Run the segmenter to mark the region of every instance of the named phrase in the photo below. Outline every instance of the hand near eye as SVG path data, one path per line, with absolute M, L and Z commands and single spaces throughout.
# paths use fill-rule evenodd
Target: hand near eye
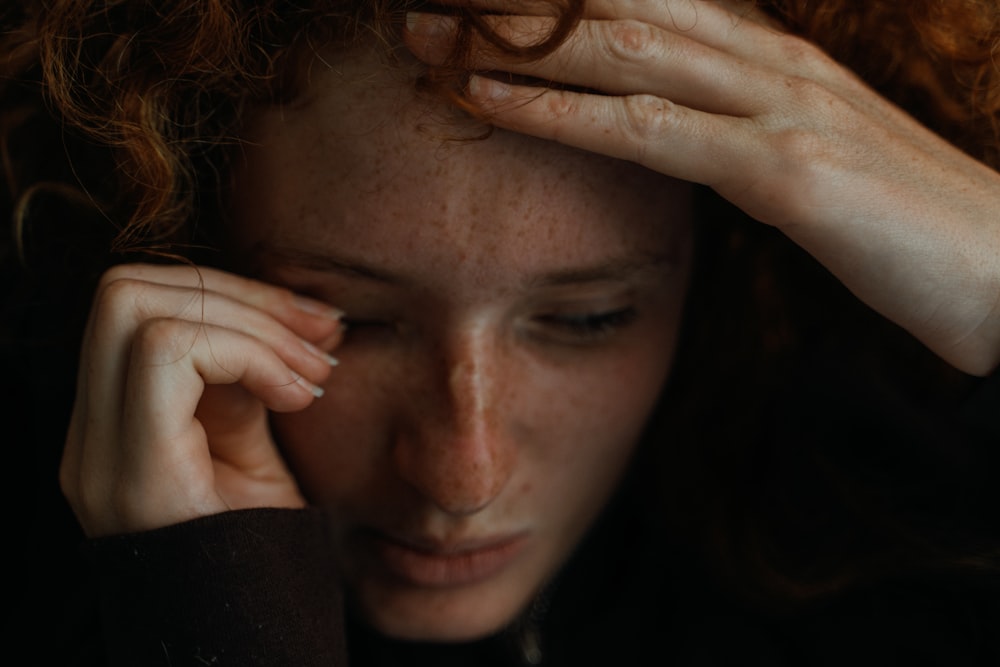
M 1000 176 L 920 125 L 810 43 L 784 33 L 744 3 L 691 0 L 590 0 L 582 21 L 564 44 L 544 59 L 528 63 L 507 62 L 486 46 L 474 49 L 476 70 L 506 72 L 569 85 L 571 90 L 513 85 L 475 76 L 468 91 L 471 101 L 488 113 L 496 126 L 636 162 L 670 176 L 707 185 L 758 220 L 777 227 L 825 265 L 862 300 L 915 335 L 934 352 L 959 369 L 976 374 L 990 373 L 1000 359 Z M 440 15 L 411 15 L 406 40 L 417 56 L 434 63 L 447 53 L 450 19 Z M 531 43 L 551 25 L 550 17 L 502 14 L 490 18 L 498 34 L 518 43 Z M 479 0 L 474 4 L 510 12 L 511 3 Z M 535 3 L 514 3 L 528 9 Z
M 102 279 L 84 335 L 76 400 L 60 472 L 61 485 L 86 534 L 93 537 L 155 528 L 231 509 L 255 507 L 302 507 L 305 503 L 269 432 L 266 412 L 305 409 L 321 391 L 316 387 L 329 376 L 331 359 L 325 352 L 339 343 L 342 333 L 335 309 L 291 295 L 288 291 L 208 268 L 131 265 L 113 268 Z

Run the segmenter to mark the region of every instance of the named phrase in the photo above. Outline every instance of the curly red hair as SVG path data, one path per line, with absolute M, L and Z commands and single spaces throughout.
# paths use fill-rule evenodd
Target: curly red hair
M 239 120 L 248 104 L 277 101 L 294 93 L 299 59 L 309 56 L 314 48 L 349 48 L 366 32 L 378 39 L 393 40 L 407 8 L 427 4 L 410 0 L 322 0 L 306 4 L 287 0 L 256 2 L 211 1 L 164 4 L 147 0 L 111 3 L 58 0 L 49 3 L 19 2 L 0 15 L 3 36 L 0 41 L 0 98 L 17 99 L 0 118 L 8 185 L 16 200 L 37 192 L 9 149 L 9 137 L 33 114 L 51 114 L 56 123 L 49 131 L 79 133 L 111 152 L 115 166 L 114 182 L 103 187 L 85 176 L 86 165 L 74 164 L 82 188 L 120 228 L 114 249 L 128 249 L 158 242 L 182 242 L 189 239 L 193 220 L 200 211 L 199 197 L 214 187 L 212 180 L 225 170 L 226 149 L 238 143 Z M 549 41 L 562 40 L 579 10 L 583 0 L 556 1 L 552 5 L 574 10 L 563 13 Z M 454 10 L 464 17 L 463 34 L 456 60 L 471 30 L 483 31 L 486 25 L 471 11 Z M 429 83 L 443 91 L 451 77 L 438 75 Z M 60 183 L 45 185 L 66 192 Z M 23 94 L 27 84 L 35 94 Z M 441 71 L 458 72 L 454 65 Z
M 23 173 L 7 139 L 33 114 L 50 114 L 56 121 L 49 131 L 79 133 L 111 152 L 115 170 L 110 182 L 87 177 L 85 164 L 73 164 L 83 189 L 119 227 L 116 248 L 188 239 L 204 193 L 215 189 L 211 181 L 225 168 L 226 147 L 237 141 L 239 121 L 246 104 L 286 94 L 296 58 L 309 44 L 352 44 L 364 30 L 391 41 L 403 14 L 416 0 L 325 0 L 307 3 L 284 0 L 244 1 L 222 0 L 170 3 L 136 0 L 110 3 L 63 0 L 41 3 L 25 0 L 10 3 L 0 16 L 3 29 L 0 44 L 0 99 L 6 100 L 0 120 L 7 182 L 16 201 L 38 190 L 31 174 Z M 955 144 L 996 167 L 998 163 L 1000 88 L 994 55 L 1000 43 L 1000 5 L 982 0 L 913 0 L 904 3 L 885 0 L 759 0 L 761 6 L 797 32 L 814 41 Z M 561 18 L 549 40 L 526 50 L 506 46 L 512 55 L 537 57 L 561 42 L 583 10 L 583 0 L 553 0 L 552 9 Z M 459 10 L 466 37 L 474 31 L 487 35 L 496 46 L 504 48 L 473 10 Z M 460 41 L 452 68 L 437 83 L 458 73 L 468 40 Z

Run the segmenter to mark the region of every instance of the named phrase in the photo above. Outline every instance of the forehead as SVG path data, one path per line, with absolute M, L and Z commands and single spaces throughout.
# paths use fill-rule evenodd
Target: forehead
M 412 69 L 387 65 L 377 54 L 360 52 L 315 64 L 309 74 L 306 94 L 294 105 L 259 110 L 247 126 L 245 160 L 236 168 L 234 204 L 242 231 L 266 242 L 296 245 L 348 242 L 356 252 L 383 262 L 398 260 L 400 238 L 426 256 L 454 251 L 493 257 L 505 253 L 510 261 L 523 258 L 526 247 L 536 256 L 543 249 L 551 260 L 572 262 L 581 252 L 598 247 L 621 249 L 662 246 L 671 226 L 662 224 L 672 217 L 687 217 L 683 187 L 634 165 L 500 130 L 482 139 L 483 127 L 462 119 L 446 103 L 417 94 Z

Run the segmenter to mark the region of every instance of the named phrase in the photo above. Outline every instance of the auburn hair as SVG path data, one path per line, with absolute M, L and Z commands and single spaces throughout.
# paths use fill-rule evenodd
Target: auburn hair
M 101 2 L 20 0 L 7 3 L 0 17 L 0 140 L 9 195 L 24 215 L 32 195 L 47 187 L 67 191 L 76 187 L 117 226 L 115 249 L 188 240 L 206 192 L 215 192 L 228 150 L 238 143 L 239 120 L 247 105 L 291 93 L 295 64 L 312 47 L 349 46 L 367 32 L 391 41 L 406 10 L 426 3 L 416 0 L 261 0 L 216 0 L 163 3 L 147 0 Z M 816 42 L 886 95 L 960 147 L 995 167 L 998 157 L 1000 90 L 995 54 L 1000 44 L 1000 6 L 986 0 L 910 0 L 759 0 L 758 4 L 785 23 L 790 30 Z M 550 36 L 534 46 L 518 48 L 491 34 L 479 13 L 466 7 L 448 9 L 460 15 L 460 37 L 449 65 L 429 74 L 429 81 L 454 95 L 473 33 L 485 35 L 494 46 L 520 58 L 537 58 L 556 47 L 583 13 L 584 0 L 550 0 L 552 14 L 559 17 Z M 104 147 L 111 174 L 95 180 L 74 154 L 65 157 L 78 182 L 53 183 L 13 152 L 13 135 L 27 131 L 79 137 L 87 147 Z M 50 124 L 28 123 L 35 116 L 51 117 Z

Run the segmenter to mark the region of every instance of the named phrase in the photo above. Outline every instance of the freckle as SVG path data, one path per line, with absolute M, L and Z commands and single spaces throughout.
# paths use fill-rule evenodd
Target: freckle
M 525 482 L 520 488 L 520 492 L 522 495 L 526 495 L 530 493 L 533 489 L 533 485 L 529 482 Z

